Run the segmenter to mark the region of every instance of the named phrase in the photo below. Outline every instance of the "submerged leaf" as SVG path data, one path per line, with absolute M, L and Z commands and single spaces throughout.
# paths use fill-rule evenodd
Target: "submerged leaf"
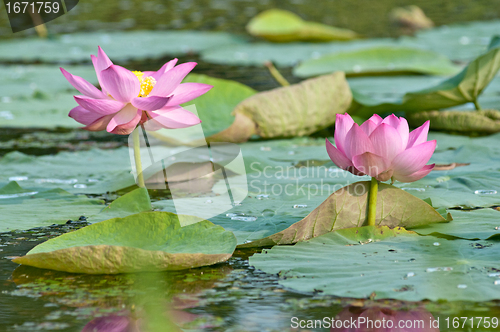
M 423 124 L 425 121 L 430 120 L 430 128 L 436 130 L 441 130 L 449 132 L 470 133 L 493 133 L 500 132 L 500 111 L 496 110 L 484 110 L 482 111 L 428 111 L 411 114 L 407 117 L 408 121 L 413 127 L 417 127 Z
M 301 77 L 310 77 L 330 73 L 336 71 L 343 71 L 348 75 L 376 74 L 381 75 L 393 73 L 417 73 L 435 75 L 447 75 L 457 73 L 459 68 L 443 55 L 430 51 L 406 47 L 400 47 L 380 46 L 372 48 L 341 52 L 325 55 L 317 59 L 306 60 L 294 68 L 294 75 Z
M 332 74 L 310 79 L 297 84 L 259 93 L 241 102 L 234 110 L 235 120 L 231 126 L 225 130 L 208 138 L 210 141 L 243 142 L 249 139 L 253 133 L 265 138 L 287 137 L 307 135 L 329 126 L 335 122 L 335 114 L 345 112 L 349 106 L 352 98 L 349 87 L 342 71 Z
M 406 93 L 401 100 L 393 103 L 381 103 L 381 104 L 359 91 L 353 94 L 356 102 L 351 106 L 350 113 L 355 115 L 368 117 L 374 113 L 384 113 L 402 111 L 409 113 L 430 110 L 443 109 L 471 102 L 477 103 L 478 97 L 496 75 L 500 67 L 500 44 L 496 43 L 491 46 L 489 51 L 474 60 L 458 74 L 434 86 L 418 91 Z
M 259 14 L 250 21 L 246 28 L 249 33 L 254 36 L 258 36 L 274 42 L 310 41 L 352 40 L 360 36 L 351 30 L 333 27 L 319 23 L 305 21 L 297 15 L 289 11 L 278 9 L 269 9 Z
M 369 226 L 368 227 L 345 229 L 334 232 L 291 246 L 278 246 L 250 257 L 250 264 L 266 273 L 278 274 L 282 277 L 279 282 L 283 286 L 302 292 L 320 292 L 324 294 L 345 297 L 386 299 L 387 298 L 409 301 L 431 300 L 464 301 L 486 301 L 500 298 L 500 289 L 489 275 L 499 269 L 498 257 L 500 253 L 500 244 L 496 242 L 481 242 L 479 247 L 470 241 L 438 239 L 430 236 L 423 237 L 403 230 L 392 231 L 384 227 L 380 228 Z
M 24 256 L 15 258 L 14 262 L 35 267 L 76 273 L 99 274 L 110 274 L 146 271 L 179 270 L 214 264 L 225 261 L 231 257 L 236 245 L 236 239 L 233 234 L 206 220 L 183 227 L 179 223 L 177 215 L 166 212 L 145 212 L 126 217 L 107 220 L 49 240 L 35 247 Z
M 318 207 L 303 219 L 282 231 L 262 239 L 238 246 L 239 248 L 262 247 L 284 244 L 291 244 L 317 237 L 326 233 L 345 228 L 360 227 L 365 224 L 367 216 L 367 201 L 370 183 L 364 180 L 363 182 L 354 183 L 339 190 L 332 194 Z M 451 216 L 446 220 L 429 204 L 402 190 L 388 184 L 380 183 L 377 201 L 376 225 L 394 227 L 416 227 L 432 223 L 449 221 Z

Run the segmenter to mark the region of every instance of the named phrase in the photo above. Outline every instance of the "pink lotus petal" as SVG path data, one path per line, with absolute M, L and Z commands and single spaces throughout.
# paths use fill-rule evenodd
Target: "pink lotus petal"
M 367 120 L 369 120 L 375 123 L 378 126 L 381 122 L 382 124 L 383 119 L 384 118 L 380 117 L 378 114 L 374 114 Z
M 385 123 L 390 125 L 394 128 L 395 128 L 396 130 L 400 123 L 400 119 L 396 116 L 393 114 L 390 115 L 383 119 L 382 123 Z
M 391 168 L 394 169 L 395 174 L 406 176 L 411 174 L 421 169 L 428 162 L 432 155 L 435 149 L 436 145 L 436 140 L 428 141 L 408 149 L 402 152 L 393 159 Z
M 83 96 L 74 96 L 75 101 L 82 107 L 86 109 L 97 113 L 101 115 L 107 115 L 116 113 L 122 109 L 125 105 L 125 103 L 116 100 L 110 99 L 94 99 L 89 97 Z
M 110 67 L 113 63 L 99 45 L 98 47 L 97 66 L 95 66 L 96 71 L 98 71 L 100 72 Z
M 424 177 L 430 173 L 435 166 L 435 164 L 430 164 L 432 165 L 427 165 L 418 171 L 415 172 L 409 175 L 403 175 L 396 173 L 395 172 L 393 176 L 395 180 L 402 182 L 413 182 L 418 180 Z
M 127 103 L 139 95 L 140 91 L 140 83 L 136 75 L 130 71 L 120 66 L 116 65 L 112 65 L 106 69 L 101 72 L 101 76 L 102 82 L 106 88 L 113 98 L 119 101 Z
M 374 152 L 375 150 L 371 141 L 364 131 L 360 127 L 358 124 L 354 123 L 345 138 L 344 147 L 344 153 L 348 159 L 352 159 L 353 156 L 362 154 L 366 152 Z
M 397 130 L 391 126 L 385 123 L 382 123 L 375 129 L 369 137 L 373 145 L 374 149 L 374 153 L 382 157 L 391 162 L 396 155 L 403 151 L 404 147 L 402 144 L 401 138 Z
M 101 98 L 106 98 L 107 96 L 93 85 L 84 79 L 78 76 L 73 75 L 68 72 L 64 69 L 60 68 L 61 72 L 71 85 L 81 93 L 89 97 L 100 99 Z
M 190 127 L 201 123 L 201 120 L 195 115 L 179 106 L 175 106 L 168 109 L 164 109 L 157 111 L 152 112 L 148 112 L 152 119 L 161 124 L 165 128 L 173 129 Z
M 364 154 L 357 155 L 352 158 L 353 164 L 359 171 L 364 173 L 372 177 L 376 177 L 380 174 L 384 172 L 389 168 L 391 164 L 389 160 L 379 155 L 369 152 L 362 153 Z
M 165 73 L 173 68 L 175 68 L 174 67 L 178 60 L 176 57 L 175 59 L 171 60 L 163 65 L 158 71 L 154 72 L 155 71 L 148 72 L 144 72 L 144 77 L 150 76 L 154 78 L 157 82 L 161 76 Z
M 402 144 L 403 149 L 406 148 L 409 137 L 409 128 L 407 120 L 401 116 L 399 124 L 396 128 L 401 138 Z
M 347 170 L 348 168 L 353 166 L 353 165 L 349 159 L 340 151 L 326 138 L 326 146 L 327 152 L 330 158 L 333 162 L 336 165 L 342 169 Z
M 98 70 L 98 66 L 97 63 L 98 61 L 96 56 L 92 55 L 91 54 L 91 59 L 94 67 L 99 84 L 104 95 L 105 93 L 106 97 L 108 95 L 106 90 L 102 82 L 101 75 L 101 71 Z
M 123 125 L 128 123 L 136 118 L 136 116 L 139 116 L 137 122 L 139 122 L 141 114 L 141 113 L 137 108 L 130 104 L 127 104 L 121 111 L 115 114 L 109 123 L 106 129 L 107 131 L 111 133 L 117 126 Z
M 69 116 L 78 122 L 85 125 L 89 125 L 95 121 L 103 117 L 103 115 L 88 110 L 80 106 L 78 106 L 74 108 L 69 112 Z
M 170 105 L 179 105 L 185 103 L 194 99 L 204 94 L 214 87 L 206 84 L 198 83 L 182 83 L 173 91 L 172 95 L 173 95 L 172 99 L 167 103 Z
M 93 122 L 85 127 L 81 128 L 90 131 L 100 131 L 105 130 L 107 126 L 113 117 L 115 115 L 111 114 L 102 117 Z
M 177 87 L 182 81 L 189 72 L 195 67 L 197 63 L 193 62 L 188 62 L 177 66 L 166 72 L 160 77 L 150 93 L 151 96 L 169 96 Z
M 373 131 L 377 128 L 378 124 L 377 125 L 374 121 L 368 120 L 367 120 L 360 126 L 363 131 L 369 136 L 370 136 Z
M 108 316 L 96 318 L 91 321 L 84 326 L 81 332 L 131 332 L 130 325 L 130 319 L 127 317 L 115 315 Z
M 115 127 L 110 133 L 114 134 L 123 135 L 128 135 L 133 132 L 139 123 L 141 118 L 141 112 L 138 112 L 133 119 L 129 122 Z
M 345 143 L 345 139 L 347 134 L 352 127 L 354 123 L 350 115 L 346 113 L 347 114 L 336 114 L 335 129 L 334 135 L 334 139 L 337 149 L 345 154 L 345 148 L 344 150 Z
M 137 97 L 132 99 L 132 105 L 137 108 L 141 110 L 149 111 L 153 111 L 158 110 L 165 106 L 169 101 L 172 98 L 170 97 L 148 96 L 150 97 Z
M 409 137 L 407 147 L 408 148 L 418 145 L 426 141 L 427 141 L 427 137 L 429 129 L 430 122 L 428 119 L 423 125 L 417 128 L 411 132 L 409 133 Z

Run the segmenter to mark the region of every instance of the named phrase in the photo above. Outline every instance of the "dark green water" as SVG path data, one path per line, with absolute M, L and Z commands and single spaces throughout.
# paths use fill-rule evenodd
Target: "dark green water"
M 180 272 L 148 275 L 85 276 L 21 267 L 9 261 L 8 257 L 22 255 L 42 241 L 85 224 L 41 228 L 30 232 L 8 233 L 0 234 L 0 331 L 30 331 L 45 330 L 78 331 L 93 318 L 115 314 L 137 317 L 148 317 L 147 302 L 154 302 L 164 312 L 177 309 L 170 316 L 182 319 L 184 326 L 207 331 L 290 331 L 292 316 L 305 320 L 334 316 L 352 305 L 398 310 L 422 307 L 441 321 L 441 331 L 479 331 L 470 327 L 462 329 L 447 328 L 443 322 L 446 317 L 474 316 L 500 317 L 500 303 L 405 303 L 397 301 L 358 300 L 340 299 L 314 294 L 299 294 L 280 289 L 275 276 L 259 272 L 248 266 L 247 252 L 238 252 L 229 262 L 210 267 Z M 249 19 L 262 10 L 278 7 L 299 13 L 303 18 L 351 29 L 370 37 L 395 36 L 399 33 L 390 23 L 387 14 L 392 7 L 413 4 L 418 4 L 437 25 L 468 21 L 500 18 L 500 0 L 489 0 L 408 1 L 404 0 L 331 0 L 313 2 L 302 0 L 278 1 L 195 0 L 191 1 L 119 1 L 81 0 L 77 8 L 67 15 L 48 24 L 49 30 L 54 33 L 67 33 L 75 31 L 149 29 L 177 29 L 220 30 L 243 34 L 245 25 Z M 112 148 L 126 143 L 112 135 L 84 133 L 80 131 L 50 133 L 0 129 L 0 155 L 13 150 L 35 155 L 50 154 L 63 150 L 85 149 L 94 146 Z M 276 87 L 278 83 L 263 69 L 211 65 L 201 62 L 196 71 L 217 77 L 237 80 L 260 90 Z M 0 38 L 12 38 L 4 9 L 0 13 Z M 156 69 L 163 59 L 153 63 L 135 63 L 134 67 L 140 70 Z M 289 71 L 284 70 L 285 76 L 295 82 Z M 22 37 L 34 32 L 28 31 L 18 35 Z M 198 60 L 193 56 L 182 60 Z M 172 297 L 174 304 L 167 308 Z M 185 323 L 194 317 L 194 322 Z

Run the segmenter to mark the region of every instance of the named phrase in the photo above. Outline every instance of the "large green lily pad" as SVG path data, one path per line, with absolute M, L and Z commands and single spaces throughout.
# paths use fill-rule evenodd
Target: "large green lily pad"
M 61 224 L 69 220 L 78 220 L 81 216 L 85 216 L 89 222 L 96 222 L 118 217 L 124 217 L 129 215 L 151 210 L 150 198 L 146 189 L 139 188 L 120 197 L 106 207 L 103 200 L 88 198 L 84 195 L 74 195 L 58 188 L 48 190 L 42 187 L 25 189 L 19 186 L 17 182 L 13 181 L 0 188 L 0 232 L 17 229 L 21 230 L 54 224 Z
M 305 21 L 299 16 L 289 11 L 278 9 L 269 9 L 257 15 L 247 24 L 246 29 L 251 35 L 261 37 L 274 42 L 311 41 L 351 40 L 359 37 L 359 35 L 351 30 L 338 28 L 319 23 Z
M 179 56 L 191 53 L 196 53 L 208 48 L 245 42 L 242 38 L 223 32 L 183 31 L 129 31 L 125 32 L 100 32 L 67 34 L 54 39 L 42 39 L 37 37 L 7 40 L 0 41 L 0 62 L 11 61 L 33 62 L 38 61 L 50 63 L 90 62 L 90 54 L 96 54 L 98 45 L 102 47 L 110 58 L 114 61 L 138 60 L 152 58 L 159 58 L 165 56 Z
M 259 93 L 241 102 L 234 110 L 235 121 L 229 128 L 208 138 L 212 141 L 233 142 L 245 142 L 254 134 L 267 138 L 302 136 L 313 133 L 334 123 L 335 119 L 334 114 L 345 112 L 351 103 L 351 95 L 349 87 L 342 72 L 339 72 L 304 81 L 298 84 Z M 330 102 L 335 99 L 335 103 Z
M 458 74 L 434 86 L 414 92 L 408 92 L 399 100 L 392 103 L 380 103 L 359 91 L 352 94 L 355 100 L 349 112 L 358 116 L 366 117 L 378 112 L 382 113 L 404 111 L 408 113 L 429 110 L 434 110 L 452 107 L 470 102 L 477 103 L 479 96 L 482 92 L 494 78 L 500 68 L 500 44 L 494 42 L 488 52 L 480 56 L 471 62 Z
M 336 71 L 343 71 L 348 75 L 375 75 L 373 74 L 384 75 L 398 73 L 416 73 L 434 75 L 448 75 L 457 73 L 460 69 L 444 56 L 434 52 L 420 49 L 404 47 L 389 47 L 385 46 L 344 52 L 339 52 L 323 56 L 317 59 L 306 60 L 294 68 L 293 74 L 300 77 L 310 77 L 330 73 Z
M 452 236 L 472 240 L 486 239 L 500 235 L 500 212 L 494 209 L 489 209 L 487 208 L 468 211 L 453 211 L 454 220 L 452 222 L 445 224 L 431 224 L 424 227 L 414 229 L 415 232 L 425 235 L 429 234 L 439 236 Z
M 345 228 L 360 227 L 366 224 L 368 194 L 370 186 L 370 182 L 357 182 L 338 190 L 302 220 L 282 231 L 262 239 L 238 246 L 241 248 L 264 247 L 282 244 L 291 244 L 311 239 L 333 231 Z M 377 210 L 375 225 L 394 227 L 416 227 L 433 223 L 445 222 L 451 220 L 450 214 L 447 220 L 440 215 L 432 206 L 410 194 L 389 184 L 380 183 L 377 201 Z
M 62 189 L 53 189 L 49 190 L 39 189 L 23 189 L 14 180 L 0 189 L 0 232 L 9 231 L 19 229 L 27 229 L 42 226 L 48 226 L 54 223 L 64 223 L 69 219 L 78 220 L 80 216 L 88 216 L 96 214 L 103 209 L 104 204 L 103 200 L 87 198 L 86 196 L 74 195 Z
M 34 156 L 24 154 L 16 151 L 7 154 L 0 159 L 0 182 L 6 183 L 12 177 L 23 177 L 23 186 L 27 188 L 42 187 L 46 189 L 55 188 L 60 188 L 72 193 L 99 194 L 116 191 L 136 184 L 133 175 L 132 177 L 128 148 L 117 148 L 119 149 L 107 150 L 93 149 L 88 151 L 62 152 L 56 155 Z
M 378 228 L 368 227 L 339 230 L 292 246 L 277 246 L 250 257 L 250 265 L 269 273 L 280 275 L 280 285 L 301 292 L 316 292 L 343 297 L 367 298 L 372 297 L 379 299 L 389 298 L 410 301 L 430 300 L 465 301 L 486 301 L 500 298 L 500 288 L 494 284 L 496 278 L 490 277 L 489 273 L 498 273 L 500 266 L 498 259 L 500 252 L 500 244 L 496 242 L 484 242 L 476 243 L 468 241 L 439 239 L 430 236 L 424 237 L 401 229 L 391 230 L 386 227 Z
M 181 228 L 177 215 L 166 212 L 145 212 L 126 217 L 107 220 L 49 240 L 35 247 L 24 256 L 13 259 L 16 263 L 43 268 L 76 273 L 99 274 L 110 274 L 146 271 L 179 270 L 214 264 L 225 261 L 231 257 L 236 245 L 236 240 L 233 234 L 205 220 Z
M 77 94 L 79 94 L 68 82 L 61 73 L 59 66 L 51 65 L 13 65 L 9 66 L 0 66 L 0 99 L 13 102 L 15 98 L 20 99 L 19 97 L 32 97 L 34 93 L 43 98 L 49 98 L 51 94 L 58 92 L 73 91 Z M 64 66 L 64 68 L 73 74 L 84 78 L 93 84 L 97 84 L 97 80 L 94 68 L 90 65 L 72 66 Z M 7 108 L 9 103 L 4 103 Z

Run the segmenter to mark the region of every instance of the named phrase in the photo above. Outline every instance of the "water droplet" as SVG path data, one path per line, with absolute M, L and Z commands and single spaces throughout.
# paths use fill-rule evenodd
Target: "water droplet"
M 24 192 L 26 193 L 10 194 L 4 195 L 0 195 L 0 199 L 5 199 L 21 197 L 34 195 L 38 193 L 39 192 Z
M 451 267 L 436 267 L 434 268 L 428 268 L 427 267 L 426 272 L 430 272 L 445 271 L 451 271 L 454 269 Z
M 87 185 L 83 184 L 76 184 L 72 187 L 82 189 L 87 188 Z
M 228 213 L 227 212 L 226 217 L 232 217 L 241 216 L 245 216 L 245 213 Z
M 450 180 L 451 178 L 448 176 L 444 176 L 436 178 L 436 181 L 439 183 L 445 182 Z
M 409 272 L 408 274 L 407 272 L 407 277 L 411 277 L 415 276 L 415 273 L 413 272 Z
M 500 279 L 494 281 L 494 285 L 500 285 Z
M 263 146 L 259 148 L 261 149 L 259 150 L 264 151 L 271 151 L 271 147 L 267 147 Z
M 88 181 L 86 182 L 92 183 L 99 182 L 99 180 L 97 179 L 90 178 L 86 180 Z
M 434 242 L 433 245 L 436 246 L 440 246 L 440 243 L 438 242 Z
M 308 206 L 305 204 L 297 204 L 292 207 L 294 208 L 305 208 Z
M 288 155 L 294 155 L 295 153 L 295 151 L 288 151 Z
M 413 191 L 424 192 L 425 190 L 425 188 L 402 188 L 403 190 L 408 191 Z
M 14 177 L 9 177 L 9 181 L 23 181 L 28 180 L 28 177 L 26 176 L 12 176 Z
M 456 286 L 458 287 L 456 288 L 463 289 L 467 288 L 467 285 L 464 284 L 460 284 Z
M 267 195 L 265 194 L 259 194 L 261 195 L 257 195 L 256 198 L 260 200 L 264 199 L 268 199 L 269 197 L 268 193 Z
M 483 194 L 492 195 L 497 194 L 497 191 L 495 190 L 477 190 L 473 193 L 476 194 Z
M 240 201 L 235 201 L 231 204 L 234 206 L 241 206 L 242 205 Z
M 500 277 L 500 273 L 491 273 L 487 276 L 490 277 Z
M 361 72 L 362 68 L 360 65 L 354 65 L 353 68 L 353 72 L 357 73 Z
M 497 230 L 500 230 L 500 226 L 497 226 L 493 229 Z
M 232 217 L 231 220 L 236 220 L 249 222 L 256 221 L 257 219 L 257 217 L 251 217 L 253 216 L 248 217 L 238 216 L 236 217 Z
M 208 200 L 207 199 L 205 203 L 211 204 L 212 202 L 213 204 L 213 201 L 209 199 Z
M 251 243 L 253 241 L 249 240 L 247 240 L 243 243 Z
M 47 179 L 36 179 L 35 182 L 38 183 L 47 183 L 66 184 L 74 184 L 78 182 L 78 180 L 76 179 L 70 179 L 66 180 L 49 178 Z
M 461 38 L 460 36 L 459 43 L 462 45 L 466 45 L 470 44 L 470 38 L 466 36 L 462 36 Z

